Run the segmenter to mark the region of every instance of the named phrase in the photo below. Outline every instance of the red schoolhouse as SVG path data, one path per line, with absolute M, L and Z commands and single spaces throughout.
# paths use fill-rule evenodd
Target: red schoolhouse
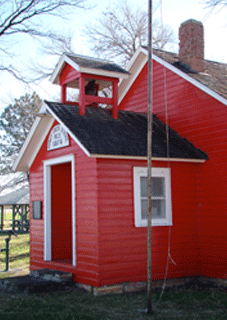
M 146 228 L 147 202 L 147 161 L 147 48 L 139 48 L 131 60 L 127 71 L 108 61 L 70 54 L 63 55 L 52 75 L 51 82 L 61 86 L 61 103 L 45 101 L 13 167 L 19 171 L 30 171 L 31 228 L 30 270 L 35 270 L 47 268 L 72 272 L 75 282 L 94 287 L 107 285 L 147 281 L 147 232 Z M 179 55 L 157 50 L 153 51 L 153 118 L 152 169 L 153 182 L 152 203 L 152 275 L 153 279 L 164 279 L 168 262 L 167 279 L 199 276 L 227 279 L 227 198 L 226 193 L 227 171 L 227 112 L 226 65 L 204 60 L 202 25 L 192 19 L 181 25 L 180 34 L 182 38 Z M 197 53 L 184 47 L 185 36 L 193 44 L 190 48 L 197 48 Z M 78 101 L 71 101 L 70 94 L 76 88 L 79 92 Z M 109 94 L 102 94 L 107 89 Z

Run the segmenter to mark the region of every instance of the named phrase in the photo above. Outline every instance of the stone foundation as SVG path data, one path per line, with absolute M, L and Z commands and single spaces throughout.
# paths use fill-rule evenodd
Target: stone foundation
M 30 276 L 34 277 L 35 278 L 40 278 L 49 281 L 57 282 L 61 283 L 65 283 L 73 280 L 73 276 L 72 273 L 48 269 L 42 269 L 38 270 L 30 271 Z
M 48 281 L 57 282 L 63 285 L 71 282 L 76 286 L 83 289 L 88 292 L 93 294 L 94 296 L 98 296 L 112 294 L 122 294 L 129 293 L 146 291 L 147 287 L 147 281 L 137 282 L 127 282 L 118 284 L 101 286 L 102 287 L 94 287 L 90 285 L 78 283 L 73 282 L 73 275 L 70 273 L 59 271 L 53 270 L 43 269 L 39 270 L 31 271 L 30 275 L 34 278 L 43 279 L 44 281 Z M 170 288 L 184 286 L 188 287 L 192 286 L 205 287 L 223 287 L 227 288 L 227 279 L 218 279 L 206 277 L 189 277 L 187 278 L 181 278 L 167 279 L 165 284 L 165 288 Z M 165 280 L 152 280 L 152 289 L 162 289 Z
M 126 293 L 139 292 L 146 291 L 147 286 L 147 282 L 128 282 L 124 283 L 112 285 L 108 285 L 99 287 L 94 287 L 87 285 L 81 284 L 77 284 L 78 287 L 82 288 L 87 291 L 94 294 L 94 296 L 97 296 L 111 294 L 122 294 Z M 192 281 L 192 279 L 190 278 L 178 278 L 176 279 L 168 279 L 166 283 L 166 287 L 176 287 L 186 285 Z M 163 284 L 163 280 L 157 280 L 152 282 L 152 286 L 154 289 L 158 289 L 162 288 Z

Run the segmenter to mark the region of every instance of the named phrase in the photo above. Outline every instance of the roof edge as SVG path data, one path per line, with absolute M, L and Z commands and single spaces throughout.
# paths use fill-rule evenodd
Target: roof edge
M 132 75 L 127 79 L 122 81 L 119 86 L 119 105 L 125 96 L 136 79 L 139 73 L 139 72 L 134 73 L 130 71 L 136 64 L 137 62 L 137 68 L 141 71 L 143 67 L 144 67 L 148 60 L 148 54 L 147 49 L 143 48 L 145 47 L 139 47 L 136 52 L 128 64 L 130 74 Z M 220 102 L 226 105 L 227 105 L 227 99 L 222 96 L 198 81 L 183 72 L 169 63 L 152 53 L 152 59 L 164 66 L 166 68 L 178 75 L 187 81 Z M 140 60 L 142 62 L 138 61 L 140 55 L 146 55 L 146 58 Z
M 63 54 L 60 59 L 55 68 L 49 79 L 52 84 L 59 84 L 59 80 L 60 74 L 64 67 L 67 62 L 72 68 L 73 68 L 79 72 L 81 73 L 85 73 L 102 76 L 111 77 L 120 79 L 124 79 L 128 78 L 129 74 L 130 73 L 126 73 L 114 71 L 108 71 L 99 69 L 95 69 L 90 67 L 81 67 L 66 54 Z
M 86 155 L 90 157 L 90 153 L 89 152 L 85 147 L 79 140 L 69 129 L 59 118 L 51 109 L 48 105 L 48 101 L 45 101 L 47 108 L 50 113 L 58 122 L 71 137 L 79 146 L 84 152 Z
M 90 153 L 90 157 L 93 158 L 113 159 L 132 160 L 147 160 L 147 157 L 145 156 L 131 156 L 117 155 L 91 154 Z M 160 161 L 177 162 L 181 162 L 198 163 L 204 163 L 209 159 L 194 159 L 176 158 L 168 158 L 156 157 L 152 157 L 152 160 L 155 161 Z
M 13 165 L 13 171 L 22 171 L 26 172 L 28 171 L 38 152 L 46 136 L 47 131 L 48 132 L 54 121 L 54 120 L 51 116 L 41 118 L 37 116 L 34 122 L 24 143 L 21 148 L 16 160 L 15 161 Z M 46 109 L 46 104 L 43 102 L 39 112 L 40 113 L 44 112 Z

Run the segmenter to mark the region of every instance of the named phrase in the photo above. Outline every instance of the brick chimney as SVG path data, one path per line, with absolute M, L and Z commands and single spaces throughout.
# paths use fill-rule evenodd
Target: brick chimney
M 203 25 L 201 22 L 191 19 L 184 22 L 180 25 L 179 32 L 179 59 L 184 63 L 188 64 L 194 72 L 195 71 L 200 72 L 204 72 L 204 34 Z

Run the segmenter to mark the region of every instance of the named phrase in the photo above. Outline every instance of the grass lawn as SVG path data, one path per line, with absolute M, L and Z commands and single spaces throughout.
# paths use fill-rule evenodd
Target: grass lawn
M 79 289 L 69 289 L 61 291 L 24 294 L 20 293 L 15 294 L 5 293 L 0 290 L 0 319 L 9 320 L 28 320 L 53 319 L 74 320 L 72 319 L 85 320 L 115 320 L 120 319 L 124 320 L 163 319 L 180 319 L 195 320 L 199 319 L 208 320 L 227 320 L 227 298 L 226 289 L 222 288 L 202 288 L 196 284 L 189 288 L 167 289 L 159 302 L 160 291 L 155 291 L 152 296 L 153 300 L 154 312 L 153 316 L 137 310 L 145 309 L 146 305 L 146 293 L 104 296 L 96 297 Z M 17 276 L 29 273 L 29 234 L 24 234 L 17 237 L 12 236 L 10 243 L 10 272 L 0 272 L 0 279 L 7 277 Z M 0 251 L 0 270 L 4 270 L 5 266 L 5 253 Z M 0 248 L 5 248 L 5 236 L 0 236 Z
M 29 245 L 30 235 L 28 234 L 19 234 L 16 238 L 13 234 L 9 243 L 10 252 L 9 253 L 9 272 L 0 272 L 0 279 L 2 278 L 16 276 L 14 275 L 19 275 L 28 274 L 29 270 Z M 0 252 L 0 271 L 6 270 L 5 269 L 5 252 Z M 6 248 L 5 247 L 5 241 L 6 235 L 2 235 L 1 237 L 0 235 L 0 249 Z
M 29 295 L 21 294 L 16 295 L 6 294 L 0 294 L 0 319 L 9 320 L 13 319 L 21 320 L 27 319 L 38 320 L 42 319 L 55 320 L 59 319 L 68 320 L 76 319 L 83 320 L 113 320 L 120 319 L 124 320 L 161 319 L 180 319 L 195 320 L 199 319 L 210 320 L 227 320 L 227 301 L 226 292 L 220 289 L 214 288 L 207 290 L 200 290 L 195 288 L 186 290 L 180 289 L 168 290 L 163 296 L 160 302 L 156 305 L 161 292 L 157 292 L 153 295 L 154 311 L 154 315 L 149 315 L 139 310 L 146 307 L 146 294 L 131 294 L 94 297 L 92 294 L 86 293 L 80 290 L 30 294 Z

